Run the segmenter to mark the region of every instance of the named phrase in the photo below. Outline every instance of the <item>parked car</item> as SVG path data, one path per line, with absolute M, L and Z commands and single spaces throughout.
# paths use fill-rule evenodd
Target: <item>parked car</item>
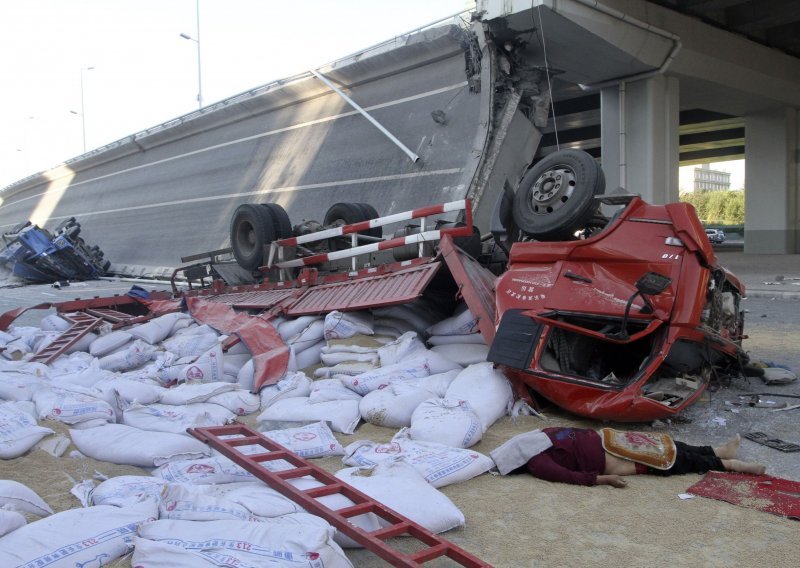
M 712 244 L 719 244 L 724 242 L 726 237 L 724 231 L 720 229 L 712 229 L 708 228 L 710 229 L 705 229 L 705 232 L 709 239 Z

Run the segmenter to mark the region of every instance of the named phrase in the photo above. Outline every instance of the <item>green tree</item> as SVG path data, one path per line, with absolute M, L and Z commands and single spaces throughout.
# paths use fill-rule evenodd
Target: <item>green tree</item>
M 744 223 L 744 191 L 702 191 L 700 192 L 688 192 L 681 195 L 680 199 L 694 206 L 701 221 L 707 224 L 740 225 Z

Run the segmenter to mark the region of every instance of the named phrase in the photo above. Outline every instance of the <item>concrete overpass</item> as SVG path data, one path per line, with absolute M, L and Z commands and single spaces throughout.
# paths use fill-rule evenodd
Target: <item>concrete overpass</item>
M 800 203 L 798 185 L 798 129 L 800 102 L 800 3 L 788 1 L 758 2 L 747 0 L 563 0 L 538 0 L 534 1 L 484 0 L 477 5 L 495 36 L 514 51 L 513 57 L 526 61 L 531 68 L 550 69 L 555 104 L 538 153 L 543 156 L 559 147 L 583 148 L 602 160 L 609 192 L 620 186 L 660 204 L 678 200 L 678 165 L 746 158 L 746 253 L 800 253 Z M 581 74 L 607 66 L 609 80 L 589 84 Z M 627 59 L 629 72 L 615 75 L 614 66 Z

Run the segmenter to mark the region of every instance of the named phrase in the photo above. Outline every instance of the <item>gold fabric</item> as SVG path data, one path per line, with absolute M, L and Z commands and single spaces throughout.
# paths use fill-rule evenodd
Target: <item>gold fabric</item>
M 661 470 L 666 470 L 674 465 L 676 456 L 676 449 L 674 441 L 668 434 L 662 433 L 634 432 L 620 431 L 609 428 L 604 428 L 600 430 L 603 448 L 612 455 L 646 465 Z

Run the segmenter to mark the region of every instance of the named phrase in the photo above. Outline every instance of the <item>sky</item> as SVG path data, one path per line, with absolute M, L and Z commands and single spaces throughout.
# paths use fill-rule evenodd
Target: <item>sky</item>
M 199 38 L 203 102 L 206 106 L 278 79 L 306 71 L 474 6 L 473 0 L 297 0 L 290 2 L 274 0 L 0 0 L 0 189 L 24 177 L 49 168 L 78 155 L 90 150 L 198 109 L 198 37 L 197 16 L 199 12 Z

